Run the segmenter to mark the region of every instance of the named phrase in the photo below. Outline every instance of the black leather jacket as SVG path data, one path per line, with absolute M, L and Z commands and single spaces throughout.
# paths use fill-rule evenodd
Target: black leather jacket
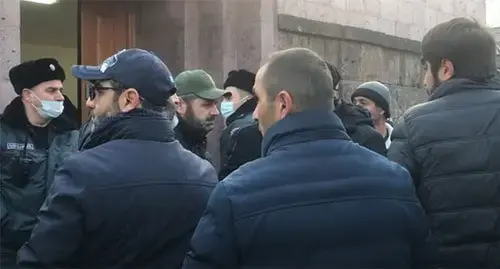
M 47 192 L 52 183 L 54 173 L 65 157 L 76 151 L 78 139 L 77 122 L 76 124 L 77 113 L 76 109 L 66 97 L 65 109 L 62 115 L 50 123 L 46 128 L 50 128 L 48 132 L 48 142 L 49 148 L 39 148 L 35 145 L 33 128 L 28 122 L 20 97 L 16 97 L 6 108 L 4 112 L 0 117 L 0 168 L 1 190 L 0 194 L 1 218 L 1 268 L 8 268 L 15 266 L 17 250 L 29 239 L 32 229 L 36 221 L 36 216 L 39 209 L 46 197 Z

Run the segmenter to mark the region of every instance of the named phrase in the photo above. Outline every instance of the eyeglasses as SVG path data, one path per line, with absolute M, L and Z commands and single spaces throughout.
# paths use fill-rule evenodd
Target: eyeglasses
M 104 91 L 108 90 L 112 90 L 118 92 L 124 91 L 123 90 L 122 88 L 110 87 L 105 87 L 97 85 L 88 84 L 87 87 L 86 91 L 87 99 L 94 100 L 96 96 Z

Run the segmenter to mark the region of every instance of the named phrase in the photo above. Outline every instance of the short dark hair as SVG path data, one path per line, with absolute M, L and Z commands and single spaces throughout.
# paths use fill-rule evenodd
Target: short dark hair
M 436 75 L 442 60 L 449 60 L 454 64 L 454 78 L 466 78 L 476 80 L 483 80 L 488 79 L 494 76 L 496 71 L 495 62 L 495 55 L 496 45 L 493 36 L 476 21 L 465 18 L 456 18 L 451 20 L 437 25 L 427 32 L 424 37 L 422 43 L 422 62 L 430 62 L 432 75 Z
M 333 81 L 325 61 L 316 53 L 309 49 L 303 48 L 293 48 L 273 53 L 266 65 L 262 80 L 269 99 L 274 100 L 279 91 L 284 90 L 288 91 L 294 98 L 294 110 L 300 111 L 312 108 L 322 108 L 331 111 L 333 108 Z

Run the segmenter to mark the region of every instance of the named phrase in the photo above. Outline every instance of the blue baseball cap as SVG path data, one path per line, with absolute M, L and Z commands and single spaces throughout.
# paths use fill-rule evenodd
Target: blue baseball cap
M 125 87 L 136 89 L 141 97 L 155 105 L 165 105 L 169 97 L 176 93 L 176 88 L 174 79 L 169 69 L 161 59 L 151 52 L 144 50 L 135 48 L 133 49 L 126 49 L 118 52 L 105 60 L 99 66 L 94 66 L 76 65 L 72 67 L 72 73 L 76 78 L 87 81 L 104 80 L 111 80 L 119 83 Z

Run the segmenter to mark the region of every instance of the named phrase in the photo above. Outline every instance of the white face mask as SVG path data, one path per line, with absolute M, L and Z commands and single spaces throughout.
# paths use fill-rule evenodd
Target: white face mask
M 41 107 L 37 107 L 31 103 L 31 104 L 43 118 L 47 119 L 51 119 L 59 117 L 62 113 L 64 109 L 64 102 L 62 101 L 54 101 L 42 100 L 33 92 L 32 92 L 35 97 L 40 101 L 42 106 Z

